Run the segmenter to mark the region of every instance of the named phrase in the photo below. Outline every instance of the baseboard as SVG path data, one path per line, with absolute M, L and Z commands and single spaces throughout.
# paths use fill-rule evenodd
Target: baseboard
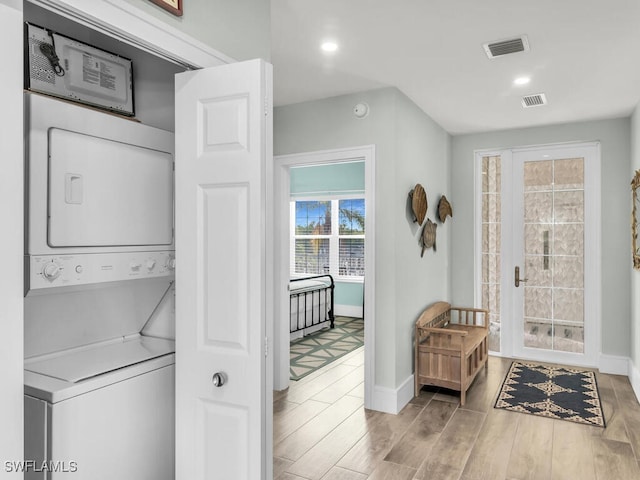
M 637 399 L 640 403 L 640 372 L 633 362 L 631 358 L 627 357 L 601 354 L 600 358 L 599 367 L 600 372 L 609 374 L 622 375 L 627 376 Z
M 290 333 L 290 341 L 298 339 L 315 332 L 325 328 L 328 328 L 330 324 L 328 320 L 319 324 L 309 327 L 305 328 L 305 329 Z
M 628 361 L 628 374 L 630 382 L 637 399 L 640 403 L 640 372 L 633 363 L 630 358 Z
M 336 304 L 334 307 L 336 316 L 342 316 L 359 318 L 363 318 L 363 307 L 358 305 L 343 305 Z
M 414 376 L 410 375 L 399 387 L 395 389 L 374 385 L 372 407 L 371 409 L 387 413 L 396 414 L 414 397 Z M 600 355 L 599 370 L 603 373 L 628 376 L 632 387 L 636 396 L 640 403 L 640 372 L 629 358 L 620 356 L 608 355 Z
M 628 376 L 629 372 L 629 358 L 627 357 L 603 354 L 601 353 L 599 361 L 599 368 L 600 372 L 609 374 L 622 375 Z
M 415 390 L 414 376 L 412 373 L 401 385 L 397 390 L 398 391 L 397 398 L 397 410 L 398 412 L 404 408 L 414 396 Z
M 414 396 L 414 376 L 410 375 L 398 388 L 394 389 L 378 386 L 379 385 L 374 386 L 372 406 L 373 410 L 394 414 L 399 413 L 404 407 Z

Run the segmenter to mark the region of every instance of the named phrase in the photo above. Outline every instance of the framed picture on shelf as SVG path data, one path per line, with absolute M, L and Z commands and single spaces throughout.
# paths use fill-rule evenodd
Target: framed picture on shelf
M 149 0 L 152 2 L 168 11 L 177 16 L 183 16 L 183 11 L 182 0 Z

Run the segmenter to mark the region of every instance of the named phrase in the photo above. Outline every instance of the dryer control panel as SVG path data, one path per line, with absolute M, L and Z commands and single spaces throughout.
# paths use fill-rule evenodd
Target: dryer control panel
M 30 256 L 24 257 L 27 265 L 26 279 L 28 283 L 25 290 L 38 290 L 55 287 L 76 286 L 145 278 L 152 278 L 173 276 L 175 267 L 174 251 L 153 251 L 110 254 L 83 254 Z

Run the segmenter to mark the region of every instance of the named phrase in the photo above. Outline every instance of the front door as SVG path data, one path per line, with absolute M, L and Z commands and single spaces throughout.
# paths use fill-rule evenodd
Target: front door
M 178 74 L 176 78 L 176 388 L 176 476 L 177 480 L 218 479 L 251 480 L 268 478 L 271 453 L 269 449 L 271 399 L 267 373 L 267 306 L 267 256 L 266 188 L 271 159 L 272 117 L 271 90 L 271 66 L 260 59 Z
M 519 150 L 513 151 L 513 265 L 504 273 L 513 278 L 510 287 L 513 298 L 514 354 L 519 357 L 579 365 L 597 365 L 597 302 L 598 290 L 594 273 L 599 255 L 597 220 L 597 179 L 598 145 L 592 144 Z
M 490 310 L 490 350 L 505 356 L 577 365 L 594 366 L 598 359 L 599 286 L 599 145 L 593 143 L 551 146 L 480 153 L 477 158 L 479 195 L 478 224 L 480 231 L 478 249 L 478 293 L 484 307 Z

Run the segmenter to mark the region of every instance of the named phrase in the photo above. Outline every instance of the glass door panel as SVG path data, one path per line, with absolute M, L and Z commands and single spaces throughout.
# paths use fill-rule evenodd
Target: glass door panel
M 501 274 L 501 204 L 502 200 L 501 189 L 501 156 L 484 156 L 482 160 L 482 233 L 481 253 L 482 257 L 482 308 L 489 309 L 490 315 L 489 351 L 501 352 L 500 292 Z
M 525 347 L 580 353 L 584 352 L 584 166 L 584 158 L 537 160 L 525 161 L 523 166 L 524 178 L 524 249 L 526 282 L 524 288 L 524 343 Z

